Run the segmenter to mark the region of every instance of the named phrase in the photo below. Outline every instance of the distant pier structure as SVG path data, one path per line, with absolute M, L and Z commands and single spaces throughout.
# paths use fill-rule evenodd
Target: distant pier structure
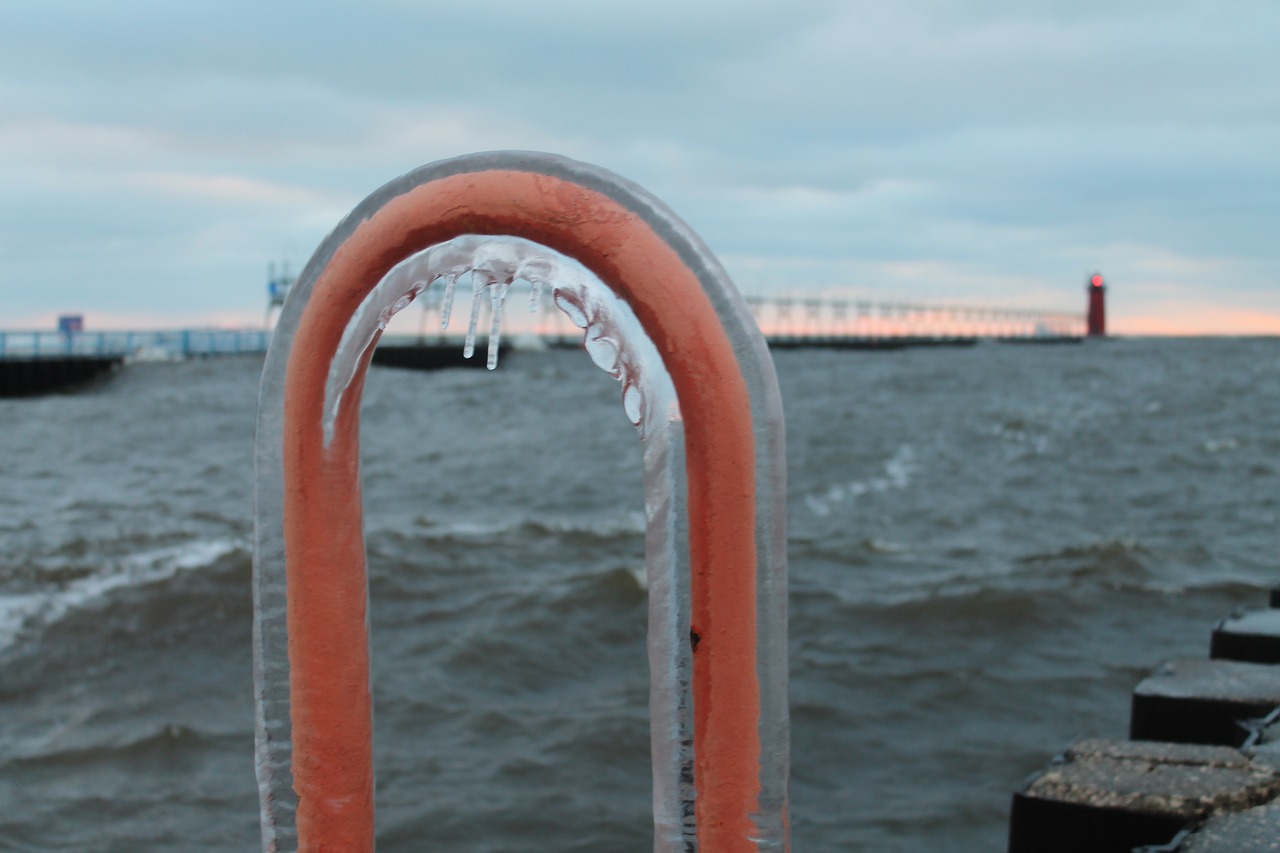
M 193 329 L 146 331 L 86 331 L 78 316 L 73 323 L 60 323 L 57 331 L 0 331 L 0 398 L 36 396 L 81 386 L 96 378 L 110 374 L 131 361 L 177 361 L 194 358 L 260 354 L 265 352 L 271 335 L 264 329 Z
M 1100 273 L 1096 272 L 1089 277 L 1087 288 L 1088 298 L 1087 321 L 1087 335 L 1091 337 L 1106 336 L 1105 292 L 1107 288 L 1103 277 Z
M 802 298 L 782 296 L 747 296 L 748 306 L 772 348 L 893 348 L 908 346 L 973 344 L 979 340 L 1038 343 L 1079 342 L 1085 329 L 1080 314 L 1072 312 L 968 305 L 865 300 L 840 298 Z
M 1102 277 L 1096 273 L 1089 280 L 1089 313 L 963 305 L 781 295 L 747 295 L 744 301 L 772 349 L 850 349 L 886 350 L 933 346 L 967 346 L 982 341 L 1013 343 L 1078 343 L 1088 335 L 1105 334 Z M 188 329 L 153 331 L 87 331 L 79 314 L 60 318 L 57 330 L 0 331 L 0 397 L 37 395 L 75 386 L 134 361 L 165 361 L 266 352 L 271 336 L 270 321 L 297 280 L 284 263 L 268 269 L 267 306 L 262 329 Z M 384 337 L 372 356 L 375 364 L 422 369 L 484 365 L 485 359 L 462 358 L 462 332 L 441 330 L 444 312 L 442 288 L 430 287 L 417 301 L 423 308 L 417 335 L 393 334 Z M 583 331 L 555 306 L 550 288 L 530 295 L 530 312 L 507 309 L 503 339 L 548 347 L 581 347 Z M 477 310 L 488 313 L 487 304 Z

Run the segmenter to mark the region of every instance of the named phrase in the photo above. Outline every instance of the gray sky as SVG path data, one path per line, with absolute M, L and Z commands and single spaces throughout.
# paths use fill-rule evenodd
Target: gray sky
M 890 2 L 659 0 L 625 4 L 595 0 L 314 3 L 0 0 L 0 328 L 49 327 L 59 312 L 83 312 L 90 327 L 260 323 L 268 262 L 287 260 L 295 270 L 348 210 L 379 185 L 423 163 L 474 151 L 505 148 L 546 150 L 599 164 L 639 183 L 663 199 L 705 238 L 743 290 L 1083 310 L 1085 274 L 1097 268 L 1109 278 L 1113 327 L 1133 332 L 1280 332 L 1280 3 L 1275 0 L 894 0 Z

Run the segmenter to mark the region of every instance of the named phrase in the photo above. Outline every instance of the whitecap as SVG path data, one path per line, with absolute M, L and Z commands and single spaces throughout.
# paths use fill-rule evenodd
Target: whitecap
M 206 568 L 232 552 L 249 550 L 246 542 L 227 539 L 198 541 L 136 553 L 114 561 L 99 572 L 51 589 L 0 596 L 0 651 L 9 648 L 23 633 L 54 624 L 71 612 L 91 605 L 118 589 L 144 586 L 168 580 L 182 572 Z

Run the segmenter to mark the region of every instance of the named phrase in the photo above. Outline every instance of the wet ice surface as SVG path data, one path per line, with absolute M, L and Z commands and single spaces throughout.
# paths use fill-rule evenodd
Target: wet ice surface
M 326 443 L 332 439 L 333 427 L 344 394 L 364 359 L 392 318 L 434 287 L 441 289 L 438 307 L 442 331 L 450 327 L 459 280 L 469 279 L 471 300 L 463 354 L 470 359 L 474 352 L 482 310 L 487 300 L 490 320 L 487 341 L 487 368 L 498 367 L 505 303 L 510 288 L 520 282 L 530 288 L 529 312 L 538 312 L 544 291 L 550 291 L 551 301 L 584 335 L 584 346 L 596 365 L 622 383 L 623 411 L 644 436 L 647 409 L 662 419 L 676 417 L 674 394 L 660 358 L 630 307 L 581 264 L 544 246 L 520 238 L 464 235 L 416 254 L 397 265 L 372 290 L 350 320 L 330 366 L 325 392 L 324 426 Z

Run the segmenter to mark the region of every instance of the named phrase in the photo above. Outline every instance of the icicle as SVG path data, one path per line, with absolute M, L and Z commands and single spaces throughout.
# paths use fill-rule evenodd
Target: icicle
M 480 306 L 480 295 L 482 291 L 489 283 L 483 275 L 473 270 L 472 275 L 472 297 L 471 310 L 464 348 L 464 358 L 471 358 L 474 353 Z
M 537 255 L 525 258 L 517 268 L 515 277 L 527 281 L 530 285 L 529 313 L 537 313 L 539 301 L 543 288 L 548 281 L 554 278 L 554 267 L 552 261 L 548 258 Z
M 447 330 L 450 321 L 453 299 L 455 292 L 458 274 L 453 271 L 443 276 L 445 281 L 445 288 L 441 304 L 441 322 L 440 326 L 441 330 Z
M 488 343 L 487 361 L 486 365 L 489 370 L 495 369 L 498 364 L 502 314 L 506 295 L 510 285 L 505 282 L 497 282 L 489 287 L 491 306 L 491 322 Z

